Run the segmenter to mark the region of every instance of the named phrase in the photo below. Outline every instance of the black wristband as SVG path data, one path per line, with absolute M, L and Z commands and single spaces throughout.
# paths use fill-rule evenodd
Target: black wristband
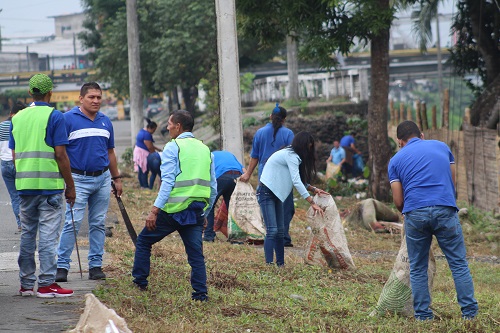
M 123 178 L 120 174 L 119 176 L 113 177 L 110 179 L 114 180 Z

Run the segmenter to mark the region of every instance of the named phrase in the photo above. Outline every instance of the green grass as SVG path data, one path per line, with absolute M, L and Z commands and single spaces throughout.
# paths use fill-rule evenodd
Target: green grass
M 189 282 L 190 270 L 179 235 L 173 234 L 154 246 L 149 289 L 145 293 L 133 288 L 130 275 L 134 250 L 124 227 L 118 225 L 115 237 L 107 239 L 106 248 L 112 260 L 105 270 L 110 278 L 95 292 L 98 298 L 124 318 L 133 332 L 405 332 L 500 332 L 500 266 L 472 261 L 470 265 L 481 312 L 475 321 L 462 321 L 454 290 L 454 285 L 445 260 L 437 260 L 437 271 L 433 291 L 433 307 L 438 319 L 427 323 L 418 323 L 414 319 L 391 315 L 384 317 L 369 317 L 392 268 L 400 242 L 399 235 L 375 234 L 363 230 L 347 229 L 346 234 L 351 252 L 388 251 L 392 254 L 374 256 L 353 255 L 357 269 L 353 271 L 339 271 L 303 264 L 302 253 L 308 237 L 305 213 L 299 201 L 291 232 L 296 247 L 286 249 L 285 258 L 286 266 L 282 268 L 264 265 L 263 248 L 246 245 L 232 245 L 222 240 L 204 245 L 210 301 L 206 303 L 190 301 L 191 286 Z M 137 190 L 124 193 L 123 199 L 138 231 L 154 198 L 154 192 Z M 478 240 L 479 244 L 474 247 L 476 255 L 490 255 L 488 240 Z M 338 202 L 339 210 L 349 208 L 354 203 L 350 200 Z

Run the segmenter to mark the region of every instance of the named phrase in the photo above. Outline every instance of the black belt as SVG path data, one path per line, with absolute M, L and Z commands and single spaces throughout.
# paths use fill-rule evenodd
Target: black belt
M 241 175 L 241 172 L 239 171 L 233 170 L 231 170 L 226 172 L 223 174 L 237 175 Z
M 77 174 L 87 176 L 92 176 L 94 177 L 102 175 L 105 172 L 109 169 L 109 167 L 105 167 L 103 170 L 90 172 L 89 171 L 85 171 L 72 168 L 71 167 L 71 172 Z

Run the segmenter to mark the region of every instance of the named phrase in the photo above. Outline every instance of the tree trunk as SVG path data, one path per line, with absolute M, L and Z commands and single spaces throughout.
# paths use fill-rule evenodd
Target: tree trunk
M 182 93 L 187 112 L 188 111 L 192 114 L 194 119 L 195 111 L 195 106 L 196 100 L 198 96 L 198 90 L 196 87 L 190 86 L 192 87 L 183 87 L 182 89 Z
M 289 99 L 295 101 L 299 100 L 298 74 L 299 72 L 298 67 L 298 63 L 297 40 L 295 35 L 291 34 L 286 38 L 287 46 L 287 63 L 289 86 Z
M 499 122 L 499 112 L 497 104 L 498 102 L 498 96 L 500 96 L 500 75 L 498 75 L 493 82 L 486 87 L 482 94 L 478 97 L 474 103 L 471 108 L 471 124 L 474 126 L 485 126 L 491 129 L 497 129 Z
M 373 37 L 371 41 L 371 81 L 370 96 L 368 110 L 368 142 L 370 158 L 368 162 L 371 170 L 370 179 L 370 185 L 372 194 L 375 199 L 382 201 L 390 201 L 390 186 L 388 178 L 388 163 L 391 156 L 391 150 L 388 138 L 387 125 L 387 112 L 389 85 L 389 26 L 385 29 L 381 30 L 379 34 Z M 379 7 L 384 9 L 389 7 L 389 0 L 378 0 Z

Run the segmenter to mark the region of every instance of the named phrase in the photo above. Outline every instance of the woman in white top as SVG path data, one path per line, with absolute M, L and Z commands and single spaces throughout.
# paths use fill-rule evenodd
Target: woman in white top
M 294 185 L 300 195 L 309 202 L 316 213 L 324 214 L 322 209 L 312 201 L 313 199 L 308 190 L 316 194 L 328 194 L 328 193 L 309 184 L 316 172 L 315 163 L 316 162 L 315 153 L 314 139 L 309 132 L 300 132 L 294 138 L 291 145 L 274 153 L 268 160 L 264 167 L 260 180 L 259 188 L 257 192 L 257 196 L 263 217 L 266 230 L 266 235 L 264 245 L 264 250 L 266 263 L 273 264 L 274 254 L 276 254 L 276 264 L 280 266 L 284 265 L 284 228 L 283 203 L 293 188 Z

